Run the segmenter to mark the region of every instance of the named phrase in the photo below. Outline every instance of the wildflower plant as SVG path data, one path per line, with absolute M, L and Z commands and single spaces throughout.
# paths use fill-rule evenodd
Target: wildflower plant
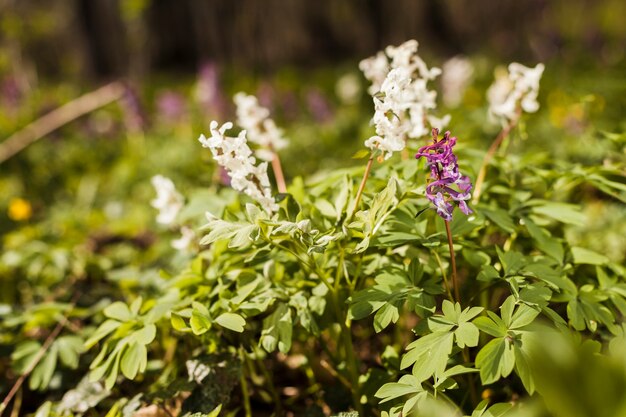
M 220 166 L 224 167 L 231 179 L 230 183 L 233 188 L 246 194 L 259 203 L 267 213 L 276 212 L 278 208 L 272 195 L 267 170 L 267 162 L 263 162 L 257 165 L 252 151 L 247 143 L 247 132 L 243 129 L 236 138 L 225 136 L 225 132 L 234 126 L 231 122 L 224 123 L 220 128 L 217 121 L 212 121 L 210 125 L 211 136 L 207 138 L 203 135 L 198 139 L 202 146 L 211 150 L 214 158 Z
M 436 208 L 437 214 L 447 221 L 451 221 L 454 206 L 450 202 L 454 202 L 465 215 L 472 213 L 466 202 L 470 199 L 472 185 L 469 177 L 462 175 L 459 170 L 457 158 L 452 149 L 456 145 L 457 137 L 450 137 L 450 132 L 446 132 L 441 140 L 438 139 L 439 131 L 435 127 L 432 132 L 433 138 L 433 144 L 421 147 L 416 155 L 418 159 L 424 157 L 430 169 L 431 181 L 426 187 L 426 195 Z
M 106 258 L 96 249 L 92 258 L 78 258 L 84 251 L 41 251 L 41 246 L 8 239 L 2 277 L 19 276 L 28 286 L 54 286 L 63 294 L 76 286 L 84 292 L 68 303 L 35 304 L 20 312 L 0 303 L 0 344 L 10 339 L 16 346 L 11 353 L 13 368 L 36 391 L 67 392 L 41 404 L 37 416 L 163 414 L 188 416 L 246 415 L 320 415 L 352 411 L 351 415 L 412 416 L 541 416 L 553 411 L 556 417 L 577 415 L 559 401 L 564 398 L 582 410 L 623 410 L 623 391 L 602 389 L 603 377 L 623 388 L 626 300 L 623 264 L 574 240 L 572 232 L 588 220 L 577 199 L 597 202 L 594 192 L 613 203 L 626 203 L 623 173 L 619 163 L 584 165 L 527 152 L 487 160 L 490 176 L 481 201 L 477 201 L 473 169 L 483 162 L 470 148 L 484 148 L 463 131 L 440 133 L 432 121 L 434 95 L 424 86 L 438 75 L 416 55 L 416 41 L 386 49 L 361 65 L 374 93 L 377 140 L 368 140 L 370 157 L 367 168 L 338 170 L 287 182 L 283 193 L 266 171 L 284 145 L 267 112 L 251 96 L 239 95 L 238 136 L 228 135 L 234 124 L 210 122 L 210 133 L 198 140 L 231 179 L 202 185 L 184 198 L 167 177 L 154 177 L 156 222 L 181 231 L 173 246 L 187 251 L 169 263 L 169 253 L 161 253 L 144 269 L 119 268 L 125 258 Z M 529 74 L 513 65 L 519 86 L 511 89 L 517 108 L 533 109 L 540 67 Z M 612 160 L 621 162 L 624 136 L 610 136 Z M 561 381 L 582 370 L 587 370 L 576 382 L 586 396 Z M 21 394 L 14 388 L 0 405 L 0 413 Z M 417 160 L 398 156 L 411 140 Z M 390 161 L 372 168 L 376 155 Z M 274 153 L 256 158 L 258 147 Z M 478 128 L 488 119 L 486 107 Z M 427 142 L 424 137 L 427 127 L 433 137 Z

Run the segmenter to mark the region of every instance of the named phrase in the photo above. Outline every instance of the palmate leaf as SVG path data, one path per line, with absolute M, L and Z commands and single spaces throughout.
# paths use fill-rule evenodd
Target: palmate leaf
M 483 384 L 489 384 L 494 382 L 503 377 L 508 376 L 513 370 L 515 363 L 515 356 L 512 343 L 507 339 L 503 337 L 499 337 L 488 342 L 480 351 L 476 357 L 476 365 L 480 372 L 481 379 Z
M 479 329 L 495 338 L 487 343 L 479 352 L 476 357 L 475 365 L 479 369 L 482 383 L 489 384 L 497 381 L 502 377 L 506 377 L 515 369 L 526 389 L 531 394 L 534 390 L 534 382 L 528 366 L 528 356 L 531 343 L 529 336 L 531 332 L 525 330 L 535 319 L 540 312 L 538 308 L 534 308 L 524 304 L 516 306 L 514 296 L 509 296 L 501 307 L 501 318 L 491 312 L 487 312 L 488 316 L 477 317 L 473 322 Z
M 454 336 L 452 332 L 434 332 L 421 337 L 407 346 L 407 353 L 402 357 L 401 364 L 401 370 L 413 365 L 413 374 L 419 381 L 423 381 L 435 374 L 441 375 L 445 370 L 452 349 Z

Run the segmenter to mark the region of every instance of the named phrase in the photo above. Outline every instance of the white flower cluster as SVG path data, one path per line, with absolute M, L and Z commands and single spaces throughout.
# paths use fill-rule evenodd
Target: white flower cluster
M 249 141 L 257 144 L 264 148 L 257 152 L 257 156 L 261 159 L 269 161 L 273 159 L 275 151 L 285 148 L 288 143 L 283 137 L 281 131 L 277 127 L 273 120 L 269 117 L 270 113 L 268 109 L 260 105 L 256 97 L 239 92 L 234 97 L 234 101 L 237 107 L 237 124 L 247 131 L 247 137 Z
M 173 182 L 168 178 L 161 175 L 152 176 L 151 182 L 157 193 L 157 198 L 151 201 L 151 205 L 159 211 L 156 219 L 159 224 L 170 225 L 174 222 L 176 217 L 183 206 L 184 202 L 182 195 L 178 193 Z
M 442 66 L 443 72 L 441 77 L 442 93 L 442 99 L 445 105 L 451 107 L 456 107 L 461 103 L 465 91 L 473 78 L 474 68 L 471 62 L 468 58 L 461 56 L 455 56 L 446 61 Z
M 217 121 L 212 121 L 210 125 L 211 136 L 207 138 L 202 134 L 199 139 L 203 147 L 210 149 L 214 158 L 228 173 L 231 179 L 231 186 L 237 190 L 243 192 L 259 203 L 267 212 L 272 213 L 278 211 L 278 206 L 271 194 L 270 182 L 267 173 L 267 161 L 256 166 L 256 161 L 247 143 L 246 131 L 242 130 L 237 137 L 228 137 L 223 134 L 234 126 L 230 121 L 224 124 L 218 129 Z
M 168 178 L 161 175 L 157 175 L 152 177 L 151 181 L 157 193 L 157 198 L 151 201 L 151 205 L 160 211 L 156 219 L 158 223 L 170 226 L 174 224 L 177 216 L 184 204 L 183 196 L 177 191 L 173 182 Z M 186 226 L 180 227 L 181 237 L 172 241 L 171 246 L 180 251 L 186 251 L 190 249 L 195 241 L 195 234 L 193 230 Z
M 531 113 L 536 112 L 539 108 L 539 104 L 537 98 L 540 80 L 544 70 L 544 65 L 540 63 L 533 68 L 526 67 L 518 63 L 511 63 L 508 68 L 508 74 L 496 73 L 496 78 L 494 82 L 488 90 L 487 94 L 490 105 L 489 112 L 490 117 L 504 123 L 512 121 L 518 117 L 518 106 L 524 111 Z
M 374 97 L 375 112 L 373 120 L 377 135 L 370 138 L 364 144 L 372 150 L 380 149 L 383 153 L 386 160 L 395 152 L 404 149 L 407 138 L 418 138 L 427 134 L 431 130 L 425 124 L 441 129 L 449 122 L 449 115 L 440 119 L 428 114 L 436 108 L 436 92 L 428 90 L 427 83 L 437 77 L 442 71 L 436 67 L 429 69 L 421 58 L 417 55 L 418 43 L 414 40 L 410 40 L 397 47 L 389 46 L 385 49 L 385 53 L 381 52 L 374 56 L 363 61 L 358 65 L 372 85 L 368 90 Z

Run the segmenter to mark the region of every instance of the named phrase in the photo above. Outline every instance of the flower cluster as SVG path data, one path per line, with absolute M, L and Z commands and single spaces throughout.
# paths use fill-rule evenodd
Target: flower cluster
M 359 66 L 367 79 L 371 81 L 372 85 L 368 90 L 374 97 L 375 112 L 373 120 L 376 130 L 376 136 L 370 137 L 364 145 L 373 150 L 381 150 L 386 160 L 395 152 L 404 149 L 407 138 L 418 138 L 428 133 L 426 123 L 438 128 L 443 128 L 449 120 L 449 116 L 439 119 L 429 114 L 436 106 L 436 92 L 428 89 L 427 83 L 437 77 L 442 71 L 437 68 L 429 69 L 421 58 L 417 54 L 418 43 L 413 39 L 397 47 L 389 46 L 385 49 L 385 53 L 380 52 L 375 56 L 362 61 Z
M 176 217 L 183 206 L 184 202 L 182 195 L 177 191 L 172 180 L 161 175 L 152 176 L 151 182 L 157 193 L 157 198 L 151 201 L 151 205 L 159 211 L 156 219 L 159 224 L 170 225 L 174 223 Z
M 426 186 L 426 195 L 436 208 L 438 215 L 447 221 L 451 221 L 454 206 L 450 201 L 455 202 L 464 214 L 469 215 L 472 211 L 465 202 L 471 198 L 472 185 L 469 177 L 461 175 L 458 165 L 457 158 L 452 149 L 456 145 L 457 137 L 451 137 L 449 131 L 445 133 L 442 139 L 438 140 L 439 129 L 432 129 L 433 144 L 421 147 L 415 156 L 416 158 L 425 157 L 431 172 L 432 181 Z M 452 188 L 455 185 L 457 189 Z
M 284 139 L 280 130 L 269 116 L 270 113 L 268 109 L 260 105 L 256 97 L 239 92 L 234 97 L 234 101 L 237 107 L 237 124 L 247 131 L 247 137 L 249 141 L 260 145 L 263 149 L 257 152 L 257 156 L 261 159 L 269 161 L 273 159 L 275 151 L 285 148 L 288 142 Z
M 487 91 L 488 99 L 490 104 L 489 111 L 490 117 L 494 118 L 502 122 L 509 122 L 515 120 L 518 116 L 520 110 L 531 113 L 536 112 L 539 108 L 537 98 L 540 80 L 544 70 L 544 65 L 540 63 L 533 68 L 526 67 L 518 63 L 511 63 L 508 68 L 508 74 L 496 75 L 496 79 Z
M 256 161 L 247 143 L 246 131 L 242 130 L 237 137 L 225 137 L 225 131 L 233 127 L 232 123 L 228 122 L 219 127 L 217 121 L 212 121 L 210 125 L 211 137 L 207 138 L 202 134 L 199 139 L 203 147 L 210 149 L 214 158 L 227 172 L 231 179 L 231 186 L 237 190 L 243 192 L 259 203 L 269 213 L 276 212 L 279 208 L 271 194 L 270 182 L 267 173 L 267 161 L 255 166 Z

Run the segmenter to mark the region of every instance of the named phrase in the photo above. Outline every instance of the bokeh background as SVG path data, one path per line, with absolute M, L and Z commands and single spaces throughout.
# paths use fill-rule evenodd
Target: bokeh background
M 2 0 L 0 13 L 2 25 L 2 52 L 0 68 L 3 74 L 49 79 L 73 77 L 77 81 L 124 76 L 142 77 L 159 72 L 191 73 L 208 59 L 224 65 L 236 65 L 250 72 L 265 74 L 286 66 L 305 67 L 329 65 L 363 58 L 389 44 L 396 44 L 415 37 L 426 47 L 427 54 L 441 56 L 485 54 L 503 60 L 560 60 L 570 64 L 613 66 L 623 63 L 626 33 L 622 18 L 626 13 L 626 5 L 621 0 L 556 0 L 500 1 L 480 0 L 469 2 L 454 0 L 346 0 L 342 1 L 264 0 L 71 0 Z

